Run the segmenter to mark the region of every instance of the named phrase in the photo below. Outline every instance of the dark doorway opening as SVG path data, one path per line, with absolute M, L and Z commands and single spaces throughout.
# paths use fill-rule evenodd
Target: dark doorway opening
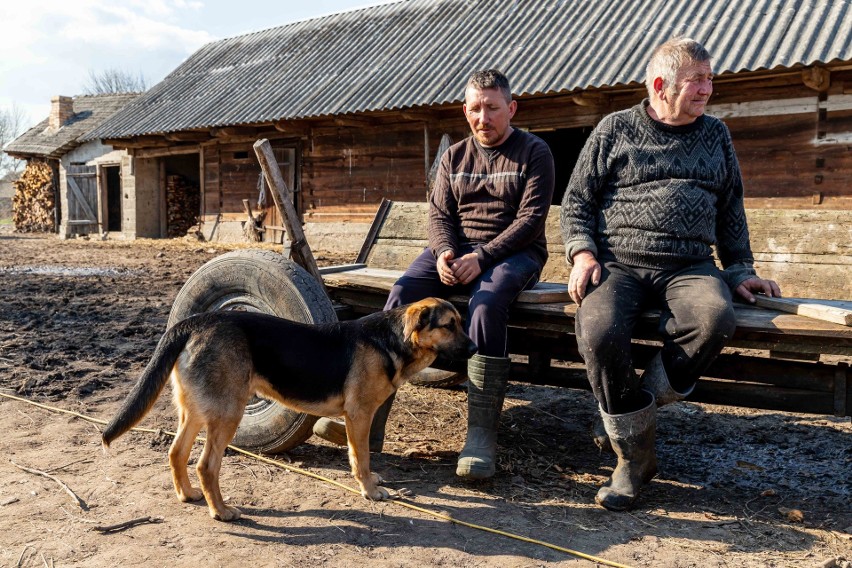
M 184 236 L 197 223 L 201 210 L 200 177 L 200 154 L 195 153 L 176 155 L 163 158 L 165 180 L 166 212 L 166 235 L 171 238 Z
M 118 232 L 122 230 L 121 190 L 120 171 L 120 166 L 109 166 L 103 168 L 106 187 L 107 216 L 106 223 L 106 229 L 110 232 Z
M 552 204 L 560 205 L 575 165 L 586 141 L 592 130 L 591 126 L 587 127 L 558 129 L 543 131 L 532 131 L 549 145 L 555 164 L 555 182 L 554 195 Z

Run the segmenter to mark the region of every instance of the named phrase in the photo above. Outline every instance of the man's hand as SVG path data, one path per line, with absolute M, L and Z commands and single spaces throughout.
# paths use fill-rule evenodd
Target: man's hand
M 457 259 L 448 260 L 448 263 L 458 283 L 463 284 L 468 284 L 476 278 L 482 273 L 476 253 L 469 253 Z
M 450 250 L 447 250 L 438 255 L 436 263 L 440 281 L 447 286 L 453 286 L 459 283 L 449 263 L 451 262 L 454 257 L 454 252 Z
M 753 292 L 760 292 L 769 297 L 781 297 L 781 293 L 780 288 L 775 281 L 763 279 L 755 276 L 741 283 L 736 289 L 736 293 L 741 297 L 750 303 L 755 303 Z
M 569 277 L 568 288 L 569 295 L 575 303 L 579 306 L 585 296 L 588 283 L 590 282 L 595 285 L 599 284 L 601 275 L 601 266 L 591 252 L 583 250 L 573 256 L 573 266 Z

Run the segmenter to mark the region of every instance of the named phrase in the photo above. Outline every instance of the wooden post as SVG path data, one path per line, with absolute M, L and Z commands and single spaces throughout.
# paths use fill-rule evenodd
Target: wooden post
M 259 139 L 253 146 L 260 164 L 267 184 L 276 206 L 280 213 L 289 238 L 291 242 L 291 250 L 290 255 L 293 260 L 304 268 L 324 287 L 324 283 L 315 259 L 307 242 L 297 214 L 293 205 L 291 194 L 281 173 L 268 139 Z

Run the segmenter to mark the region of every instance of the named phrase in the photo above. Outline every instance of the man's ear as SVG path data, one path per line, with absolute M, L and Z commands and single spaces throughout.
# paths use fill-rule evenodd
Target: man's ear
M 512 100 L 508 105 L 509 109 L 509 119 L 513 118 L 517 110 L 517 102 L 516 100 Z
M 653 87 L 656 93 L 662 98 L 664 94 L 664 80 L 660 77 L 656 77 L 653 82 Z

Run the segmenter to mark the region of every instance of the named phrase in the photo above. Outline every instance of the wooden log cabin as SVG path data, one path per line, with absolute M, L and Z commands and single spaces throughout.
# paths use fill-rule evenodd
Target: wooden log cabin
M 461 108 L 465 80 L 474 69 L 496 66 L 510 77 L 519 108 L 512 124 L 542 136 L 557 157 L 557 204 L 590 129 L 607 113 L 631 106 L 645 97 L 644 66 L 653 47 L 675 35 L 694 36 L 713 54 L 716 77 L 709 112 L 724 119 L 731 131 L 746 182 L 746 205 L 761 244 L 757 261 L 780 268 L 772 274 L 797 296 L 852 298 L 852 224 L 848 215 L 852 201 L 852 34 L 824 23 L 850 21 L 849 5 L 841 0 L 822 0 L 814 5 L 784 0 L 768 6 L 755 0 L 724 0 L 706 6 L 679 0 L 662 13 L 651 0 L 621 0 L 606 3 L 542 0 L 514 3 L 485 0 L 407 0 L 312 19 L 212 43 L 199 50 L 161 82 L 88 136 L 129 151 L 121 172 L 124 190 L 135 195 L 139 224 L 134 236 L 165 237 L 166 177 L 180 173 L 200 187 L 199 229 L 206 239 L 242 239 L 246 214 L 242 200 L 250 200 L 255 215 L 263 210 L 264 241 L 280 241 L 282 224 L 270 198 L 259 200 L 261 171 L 251 147 L 258 138 L 269 138 L 314 248 L 349 247 L 355 252 L 381 200 L 425 201 L 432 168 L 443 140 L 459 141 L 469 133 Z M 775 246 L 772 231 L 801 234 L 801 244 Z

